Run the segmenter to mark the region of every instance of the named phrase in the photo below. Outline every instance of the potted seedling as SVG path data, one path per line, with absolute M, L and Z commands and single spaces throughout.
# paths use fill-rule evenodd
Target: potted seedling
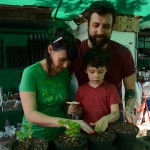
M 112 125 L 112 129 L 115 131 L 116 135 L 115 141 L 114 142 L 114 146 L 119 150 L 131 150 L 133 149 L 136 138 L 137 133 L 138 135 L 139 129 L 135 124 L 134 126 L 134 124 L 123 121 L 121 122 L 122 121 L 118 121 L 116 122 Z M 124 115 L 125 117 L 125 112 L 123 112 L 123 116 L 125 119 Z
M 11 149 L 12 150 L 35 150 L 33 149 L 40 150 L 47 150 L 48 144 L 48 142 L 41 138 L 38 138 L 32 137 L 32 133 L 31 128 L 32 128 L 32 124 L 27 124 L 29 125 L 22 125 L 22 127 L 24 130 L 24 132 L 21 131 L 23 130 L 16 131 L 16 135 L 18 139 L 19 140 L 17 140 L 12 144 Z
M 54 137 L 54 141 L 56 145 L 57 150 L 83 150 L 85 147 L 86 149 L 87 141 L 86 135 L 80 132 L 80 124 L 71 120 L 59 120 L 59 123 L 63 125 L 66 125 L 67 127 L 67 129 L 63 132 L 58 134 Z

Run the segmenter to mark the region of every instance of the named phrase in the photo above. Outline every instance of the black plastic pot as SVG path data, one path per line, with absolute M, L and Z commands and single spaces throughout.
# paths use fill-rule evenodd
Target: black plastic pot
M 64 141 L 67 141 L 67 137 L 66 139 L 61 139 L 60 136 L 65 133 L 59 133 L 61 134 L 56 134 L 58 135 L 54 136 L 54 142 L 56 146 L 56 149 L 59 150 L 82 150 L 86 149 L 87 145 L 87 138 L 85 134 L 81 134 L 79 138 L 78 139 L 79 144 L 77 145 L 72 144 L 74 143 L 69 143 L 69 142 L 64 144 L 63 140 Z
M 114 131 L 110 130 L 107 130 L 107 131 L 100 133 L 102 134 L 96 134 L 98 133 L 87 135 L 87 140 L 88 150 L 112 150 L 113 148 L 113 142 L 116 136 Z
M 132 124 L 125 122 L 119 122 L 115 123 L 112 127 L 112 128 L 115 132 L 116 133 L 116 137 L 114 142 L 114 146 L 118 149 L 116 150 L 131 150 L 133 149 L 136 138 L 137 133 L 138 135 L 139 129 L 139 128 L 133 124 Z

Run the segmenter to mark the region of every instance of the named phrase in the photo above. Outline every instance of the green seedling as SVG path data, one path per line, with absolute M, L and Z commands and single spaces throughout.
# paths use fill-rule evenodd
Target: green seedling
M 65 133 L 67 135 L 73 140 L 77 140 L 80 134 L 80 124 L 71 120 L 60 120 L 57 122 L 63 125 L 66 125 L 67 127 Z
M 28 125 L 24 125 L 23 123 L 22 127 L 24 131 L 24 133 L 22 130 L 16 131 L 16 135 L 17 135 L 19 141 L 24 141 L 26 138 L 27 140 L 30 139 L 32 136 L 32 130 L 31 132 L 32 125 L 30 122 Z

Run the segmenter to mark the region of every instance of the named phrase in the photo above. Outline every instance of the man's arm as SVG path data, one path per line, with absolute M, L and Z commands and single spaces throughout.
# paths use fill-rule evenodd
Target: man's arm
M 128 122 L 136 124 L 135 123 L 135 117 L 133 113 L 134 109 L 135 101 L 136 101 L 136 97 L 135 82 L 135 74 L 133 74 L 123 79 L 125 90 L 125 117 Z

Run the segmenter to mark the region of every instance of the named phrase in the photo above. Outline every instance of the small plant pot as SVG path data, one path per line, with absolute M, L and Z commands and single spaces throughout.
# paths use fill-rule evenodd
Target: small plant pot
M 75 140 L 71 140 L 69 136 L 68 136 L 64 133 L 59 133 L 61 134 L 56 134 L 58 135 L 54 136 L 54 142 L 56 146 L 56 149 L 59 150 L 82 150 L 86 149 L 87 145 L 87 139 L 86 135 L 82 133 L 78 138 L 78 139 L 74 141 Z
M 116 136 L 115 132 L 111 130 L 107 130 L 101 133 L 102 134 L 94 133 L 96 134 L 91 134 L 87 135 L 88 150 L 112 150 L 113 148 L 113 142 Z
M 25 139 L 25 140 L 21 142 L 22 141 L 17 140 L 12 144 L 11 149 L 12 150 L 35 150 L 33 149 L 40 150 L 47 150 L 48 146 L 48 142 L 45 140 L 41 138 L 33 138 L 33 137 L 30 139 Z
M 116 138 L 114 142 L 114 146 L 119 150 L 131 150 L 133 149 L 136 138 L 137 133 L 138 135 L 139 129 L 136 125 L 128 123 L 129 122 L 116 122 L 112 127 L 112 128 L 115 132 L 116 134 Z

